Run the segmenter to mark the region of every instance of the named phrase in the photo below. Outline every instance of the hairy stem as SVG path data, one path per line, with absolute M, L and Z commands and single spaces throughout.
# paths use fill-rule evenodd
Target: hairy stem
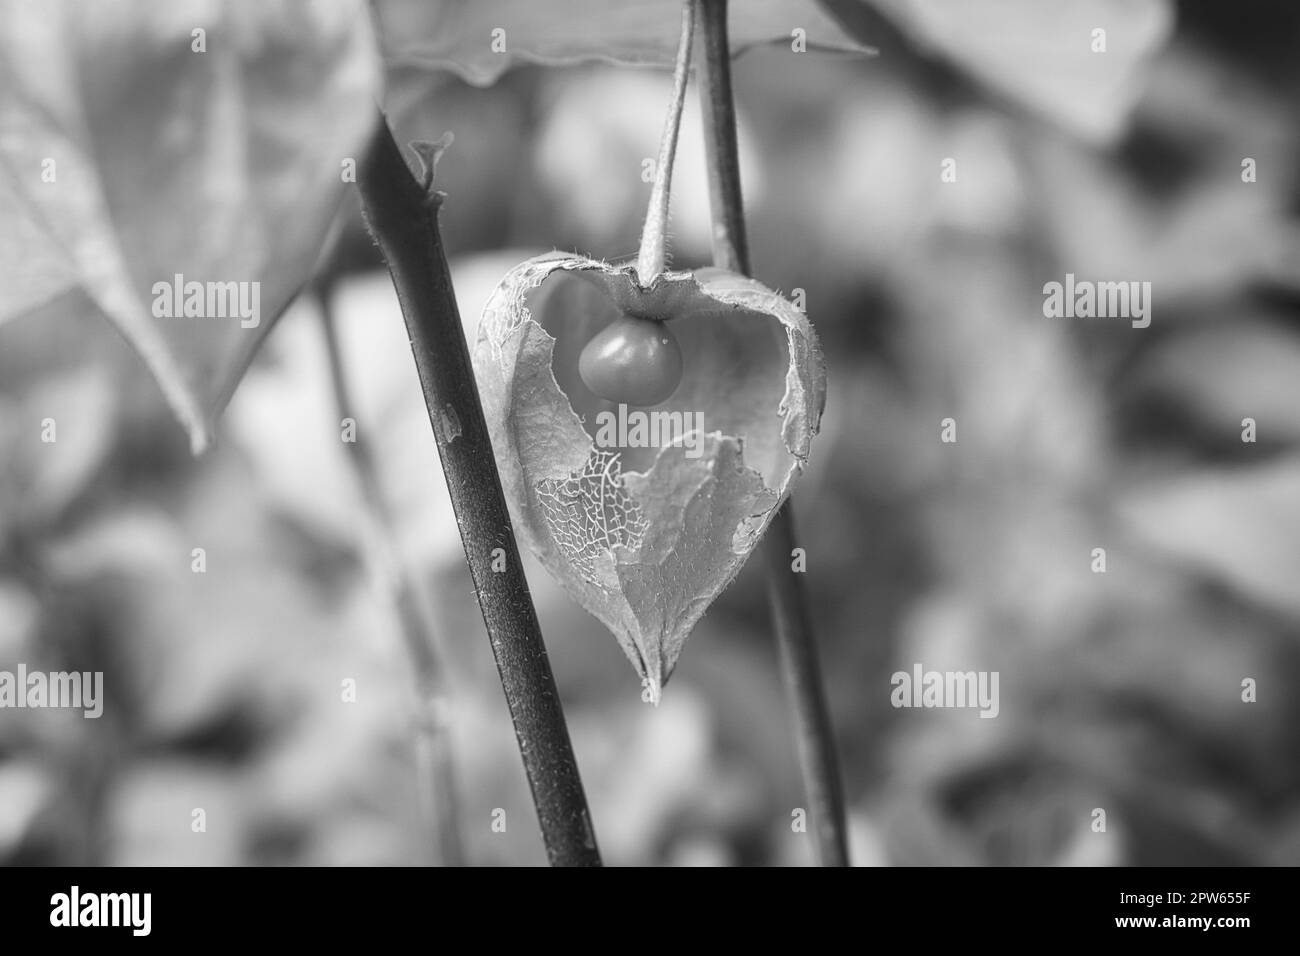
M 416 701 L 413 732 L 415 740 L 422 814 L 433 842 L 433 860 L 441 865 L 458 866 L 465 862 L 458 826 L 458 803 L 449 719 L 450 711 L 444 655 L 439 647 L 430 609 L 421 600 L 414 573 L 401 557 L 396 541 L 396 523 L 379 478 L 379 469 L 364 436 L 343 444 L 363 505 L 365 558 L 374 578 L 392 603 L 412 671 Z M 321 307 L 333 397 L 340 420 L 357 415 L 343 363 L 330 284 L 315 290 Z
M 769 600 L 787 692 L 790 699 L 817 860 L 821 866 L 846 866 L 848 862 L 844 808 L 837 751 L 819 667 L 817 651 L 802 577 L 791 569 L 791 555 L 796 539 L 791 503 L 787 501 L 774 517 L 760 545 L 768 577 Z M 726 0 L 699 0 L 702 65 L 699 75 L 713 230 L 713 256 L 715 265 L 747 275 L 751 273 L 740 180 L 734 101 L 731 82 Z
M 652 189 L 642 235 L 637 264 L 637 277 L 641 286 L 647 286 L 665 269 L 666 255 L 666 242 L 672 174 L 687 84 L 695 19 L 695 0 L 683 0 L 681 32 L 674 70 L 674 88 L 662 136 Z
M 595 835 L 558 694 L 518 550 L 485 421 L 437 221 L 441 195 L 432 189 L 434 152 L 423 151 L 427 174 L 421 183 L 412 174 L 382 117 L 357 177 L 367 222 L 384 256 L 400 302 L 433 431 L 468 562 L 510 713 L 548 857 L 552 865 L 600 865 Z M 494 552 L 504 552 L 505 571 L 494 572 Z

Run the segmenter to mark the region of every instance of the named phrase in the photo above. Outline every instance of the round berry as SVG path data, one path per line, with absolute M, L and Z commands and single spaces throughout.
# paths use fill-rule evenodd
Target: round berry
M 579 372 L 587 387 L 598 396 L 616 403 L 645 406 L 658 404 L 671 396 L 681 382 L 683 367 L 682 351 L 675 336 L 664 322 L 623 315 L 597 334 L 584 348 L 579 358 Z

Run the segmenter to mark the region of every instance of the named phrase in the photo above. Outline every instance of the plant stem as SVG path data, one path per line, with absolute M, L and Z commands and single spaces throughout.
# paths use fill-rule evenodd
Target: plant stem
M 413 731 L 415 740 L 422 813 L 434 845 L 433 861 L 448 866 L 464 865 L 464 852 L 457 823 L 459 815 L 449 718 L 450 712 L 444 654 L 440 651 L 430 609 L 422 602 L 412 569 L 402 558 L 396 542 L 396 524 L 381 483 L 378 466 L 364 437 L 357 441 L 343 443 L 359 491 L 363 509 L 365 556 L 375 579 L 392 602 L 411 667 L 416 699 Z M 315 290 L 321 309 L 333 396 L 340 419 L 357 415 L 344 368 L 332 298 L 332 283 L 326 282 Z
M 726 0 L 699 0 L 702 67 L 697 71 L 705 145 L 713 234 L 712 250 L 715 266 L 747 275 L 751 272 L 747 237 L 744 220 L 734 102 L 731 79 Z
M 791 502 L 787 500 L 774 518 L 760 546 L 767 569 L 769 585 L 769 605 L 774 624 L 784 678 L 796 729 L 797 745 L 815 841 L 816 857 L 820 866 L 849 866 L 841 777 L 833 727 L 829 715 L 806 594 L 799 575 L 791 570 L 791 554 L 797 543 Z
M 821 866 L 848 866 L 845 819 L 838 758 L 819 667 L 807 598 L 800 575 L 791 569 L 791 555 L 796 539 L 791 503 L 787 500 L 773 519 L 760 545 L 768 577 L 769 600 L 784 678 L 794 717 L 797 745 L 815 841 L 816 858 Z M 747 275 L 751 273 L 740 180 L 734 101 L 731 82 L 726 0 L 699 0 L 702 65 L 699 75 L 713 230 L 714 265 Z
M 549 861 L 553 865 L 600 865 L 595 836 L 562 709 L 518 551 L 482 409 L 437 222 L 442 195 L 432 189 L 432 158 L 425 151 L 426 175 L 423 184 L 414 178 L 382 116 L 358 177 L 366 219 L 386 261 L 400 303 L 462 541 L 514 727 Z M 505 551 L 505 571 L 493 572 L 494 550 Z
M 666 258 L 666 241 L 672 173 L 687 85 L 695 18 L 695 0 L 683 0 L 680 37 L 674 68 L 674 86 L 668 114 L 664 126 L 651 194 L 641 240 L 637 264 L 637 280 L 643 287 L 648 286 L 664 270 Z

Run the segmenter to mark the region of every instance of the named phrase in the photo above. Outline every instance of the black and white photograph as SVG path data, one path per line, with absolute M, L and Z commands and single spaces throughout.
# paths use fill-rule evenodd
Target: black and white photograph
M 1253 922 L 1247 873 L 1300 865 L 1300 4 L 1264 0 L 0 0 L 0 866 L 47 874 L 38 909 L 4 921 L 147 936 L 168 907 L 130 889 L 251 868 L 938 868 L 1133 872 L 1080 910 L 1115 937 L 1165 927 L 1240 941 Z

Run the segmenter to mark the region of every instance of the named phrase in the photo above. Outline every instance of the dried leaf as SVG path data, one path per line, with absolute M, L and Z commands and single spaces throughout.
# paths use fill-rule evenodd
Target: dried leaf
M 611 629 L 656 702 L 696 621 L 739 570 L 808 458 L 826 397 L 822 356 L 812 326 L 790 303 L 751 279 L 714 269 L 663 274 L 646 289 L 637 284 L 633 270 L 574 256 L 550 254 L 523 262 L 508 274 L 486 304 L 474 353 L 476 373 L 504 484 L 518 531 L 546 568 L 578 602 Z M 576 370 L 578 353 L 603 327 L 625 314 L 663 321 L 680 342 L 686 363 L 681 383 L 667 401 L 650 408 L 616 405 L 590 393 Z

